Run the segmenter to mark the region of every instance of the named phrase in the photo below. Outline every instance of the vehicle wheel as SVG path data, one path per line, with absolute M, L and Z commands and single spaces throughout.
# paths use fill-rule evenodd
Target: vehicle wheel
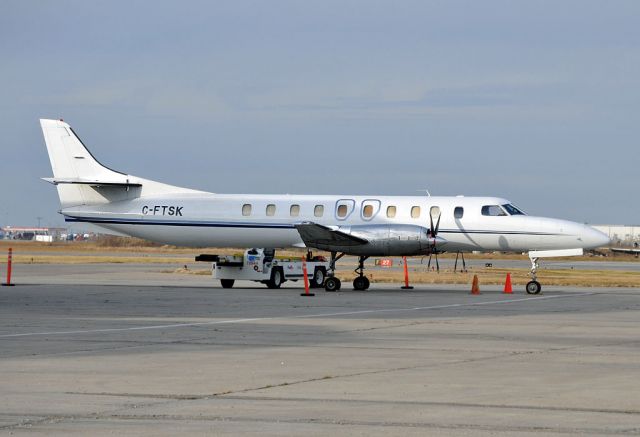
M 363 289 L 367 290 L 370 286 L 370 280 L 365 276 L 363 277 L 365 281 L 365 288 Z
M 321 268 L 316 268 L 312 279 L 309 285 L 313 288 L 319 288 L 323 287 L 325 280 L 325 271 Z
M 334 292 L 340 289 L 341 283 L 339 279 L 334 277 L 330 277 L 326 279 L 324 283 L 325 291 L 330 292 Z
M 526 284 L 526 292 L 529 294 L 539 294 L 541 291 L 541 285 L 539 282 L 535 281 L 531 281 Z
M 222 288 L 228 289 L 233 287 L 235 280 L 231 279 L 221 279 L 220 281 Z
M 271 274 L 271 278 L 267 283 L 268 288 L 273 289 L 281 288 L 280 287 L 284 281 L 283 280 L 283 274 L 279 268 L 274 268 L 276 269 L 273 269 Z
M 355 278 L 353 282 L 353 286 L 354 290 L 361 291 L 366 290 L 367 286 L 368 279 L 363 276 L 359 276 Z

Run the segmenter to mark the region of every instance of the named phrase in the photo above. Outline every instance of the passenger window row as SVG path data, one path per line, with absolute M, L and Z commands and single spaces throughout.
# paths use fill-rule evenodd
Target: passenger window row
M 509 203 L 504 205 L 486 205 L 481 208 L 481 214 L 485 216 L 494 216 L 525 215 L 522 211 Z M 362 205 L 362 217 L 367 220 L 373 218 L 377 213 L 380 208 L 380 201 L 374 200 L 365 200 Z M 337 218 L 345 219 L 350 213 L 350 206 L 353 211 L 354 202 L 344 203 L 340 201 L 337 206 L 336 211 Z M 300 214 L 300 204 L 292 204 L 289 208 L 289 213 L 290 217 L 298 217 Z M 397 208 L 394 204 L 386 207 L 386 218 L 395 218 L 397 214 Z M 266 204 L 265 215 L 271 217 L 276 215 L 276 204 Z M 418 219 L 421 215 L 421 206 L 412 206 L 410 210 L 411 218 Z M 453 215 L 456 220 L 462 219 L 464 214 L 464 208 L 460 206 L 454 208 Z M 314 217 L 323 217 L 324 213 L 324 205 L 319 204 L 314 206 Z M 242 204 L 242 216 L 252 216 L 252 204 Z M 439 212 L 439 207 L 435 206 L 431 208 L 432 212 L 436 207 Z
M 362 216 L 366 219 L 372 219 L 376 212 L 373 204 L 366 204 L 362 210 Z M 348 216 L 349 210 L 348 205 L 344 204 L 339 204 L 336 211 L 336 215 L 340 218 L 344 218 Z M 289 215 L 292 217 L 298 217 L 300 214 L 300 205 L 296 204 L 292 204 L 289 209 Z M 389 205 L 386 209 L 386 214 L 387 218 L 395 218 L 397 214 L 397 207 L 393 205 Z M 410 211 L 411 217 L 415 219 L 420 218 L 421 214 L 421 206 L 413 206 Z M 242 204 L 242 216 L 251 216 L 252 212 L 252 204 Z M 274 216 L 276 212 L 276 204 L 267 204 L 265 212 L 266 216 Z M 324 214 L 324 205 L 314 205 L 314 217 L 322 217 Z M 454 218 L 459 219 L 463 218 L 464 211 L 462 207 L 456 207 L 454 210 Z

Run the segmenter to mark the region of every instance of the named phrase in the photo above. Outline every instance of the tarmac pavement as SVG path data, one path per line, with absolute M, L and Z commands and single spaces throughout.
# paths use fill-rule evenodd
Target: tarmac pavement
M 50 266 L 36 274 L 16 265 L 18 286 L 0 289 L 0 433 L 19 435 L 174 435 L 178 433 L 201 435 L 523 435 L 640 435 L 640 289 L 546 287 L 543 295 L 502 294 L 498 287 L 483 287 L 481 296 L 469 295 L 467 286 L 418 286 L 412 291 L 401 291 L 399 285 L 374 285 L 370 291 L 316 292 L 316 297 L 300 297 L 300 288 L 267 289 L 259 284 L 238 282 L 238 288 L 224 290 L 208 277 L 150 272 L 147 267 L 106 268 L 93 266 Z

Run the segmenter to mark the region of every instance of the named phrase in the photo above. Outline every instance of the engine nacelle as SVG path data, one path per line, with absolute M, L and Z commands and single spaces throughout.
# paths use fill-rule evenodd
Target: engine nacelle
M 388 256 L 428 255 L 435 250 L 440 251 L 447 241 L 439 237 L 432 238 L 429 234 L 429 229 L 421 226 L 413 225 L 356 225 L 339 227 L 338 231 L 367 240 L 368 244 L 342 248 L 336 250 L 353 255 Z

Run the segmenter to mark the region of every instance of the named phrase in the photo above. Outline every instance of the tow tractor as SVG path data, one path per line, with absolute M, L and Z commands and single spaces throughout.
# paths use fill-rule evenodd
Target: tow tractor
M 212 278 L 220 280 L 222 288 L 232 288 L 236 280 L 246 280 L 264 283 L 268 288 L 277 289 L 287 280 L 295 281 L 303 279 L 303 259 L 299 257 L 276 257 L 274 249 L 253 248 L 246 250 L 243 254 L 229 255 L 217 255 L 203 254 L 196 256 L 195 261 L 212 262 Z M 323 287 L 329 266 L 329 262 L 323 256 L 313 256 L 310 251 L 305 256 L 310 286 L 315 288 Z

